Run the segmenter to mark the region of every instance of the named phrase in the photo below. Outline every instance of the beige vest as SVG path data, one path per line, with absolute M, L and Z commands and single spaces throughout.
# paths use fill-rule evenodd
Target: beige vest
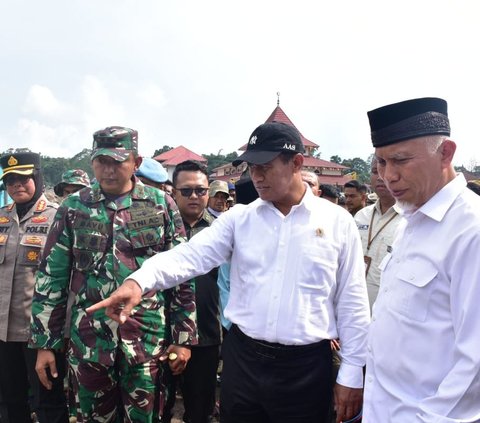
M 19 222 L 15 204 L 8 205 L 0 209 L 0 341 L 25 342 L 29 340 L 30 328 L 31 306 L 35 280 L 35 276 L 45 244 L 48 232 L 53 222 L 56 211 L 57 205 L 48 201 L 43 194 L 35 204 Z

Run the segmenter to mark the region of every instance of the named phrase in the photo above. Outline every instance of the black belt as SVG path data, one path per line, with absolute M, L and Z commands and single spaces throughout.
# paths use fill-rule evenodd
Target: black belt
M 286 345 L 278 343 L 273 343 L 262 340 L 257 340 L 248 336 L 239 329 L 237 325 L 233 324 L 231 327 L 230 332 L 235 335 L 243 343 L 253 349 L 259 354 L 271 358 L 277 358 L 298 357 L 303 354 L 312 352 L 312 351 L 326 348 L 330 351 L 330 340 L 323 340 L 315 343 L 303 345 Z

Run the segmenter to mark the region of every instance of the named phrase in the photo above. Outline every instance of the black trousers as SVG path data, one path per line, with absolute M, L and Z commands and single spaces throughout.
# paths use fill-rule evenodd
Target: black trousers
M 235 325 L 223 341 L 222 354 L 224 365 L 222 375 L 222 386 L 220 400 L 220 422 L 226 423 L 329 423 L 329 410 L 332 398 L 333 385 L 332 380 L 332 354 L 329 340 L 305 346 L 284 346 L 254 340 L 241 332 Z
M 6 342 L 0 341 L 0 423 L 31 423 L 31 411 L 35 412 L 40 423 L 68 423 L 68 412 L 66 398 L 64 391 L 65 363 L 64 354 L 56 354 L 56 361 L 58 376 L 53 382 L 53 386 L 51 392 L 42 386 L 38 378 L 35 369 L 37 351 L 28 349 L 25 342 Z
M 185 412 L 183 420 L 187 423 L 208 423 L 215 407 L 215 395 L 217 370 L 219 361 L 220 349 L 219 345 L 211 346 L 191 346 L 191 357 L 185 370 L 181 377 L 181 387 L 183 396 Z
M 220 349 L 219 345 L 213 345 L 211 346 L 191 346 L 191 357 L 183 373 L 178 377 L 172 376 L 169 368 L 167 371 L 168 378 L 167 388 L 169 392 L 162 422 L 169 423 L 172 417 L 172 412 L 175 402 L 175 393 L 177 385 L 180 386 L 183 398 L 184 412 L 183 419 L 185 423 L 208 423 L 215 407 L 216 378 L 219 361 Z

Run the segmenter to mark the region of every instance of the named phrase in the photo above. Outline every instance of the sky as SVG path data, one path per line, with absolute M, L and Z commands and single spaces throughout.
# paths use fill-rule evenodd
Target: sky
M 322 160 L 337 155 L 344 159 L 358 157 L 365 159 L 373 152 L 366 112 L 387 104 L 418 97 L 442 97 L 448 101 L 453 140 L 458 143 L 454 163 L 469 168 L 480 164 L 478 132 L 480 89 L 480 67 L 478 56 L 480 2 L 453 0 L 363 0 L 326 1 L 320 0 L 244 0 L 235 2 L 227 0 L 0 0 L 0 55 L 0 152 L 12 147 L 25 148 L 52 157 L 71 157 L 85 148 L 91 148 L 93 132 L 106 126 L 119 125 L 137 129 L 139 133 L 139 152 L 151 157 L 155 150 L 167 145 L 174 147 L 182 145 L 200 154 L 230 153 L 246 143 L 254 128 L 264 122 L 276 106 L 279 91 L 281 107 L 305 137 L 318 144 Z

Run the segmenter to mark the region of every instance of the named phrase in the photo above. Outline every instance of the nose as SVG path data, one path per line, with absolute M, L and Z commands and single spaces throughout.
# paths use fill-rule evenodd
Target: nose
M 263 178 L 263 174 L 257 166 L 252 166 L 249 168 L 250 176 L 251 178 L 253 183 L 261 181 Z
M 389 184 L 398 180 L 399 175 L 394 165 L 390 164 L 387 162 L 383 167 L 379 169 L 379 179 L 384 182 L 384 183 Z

